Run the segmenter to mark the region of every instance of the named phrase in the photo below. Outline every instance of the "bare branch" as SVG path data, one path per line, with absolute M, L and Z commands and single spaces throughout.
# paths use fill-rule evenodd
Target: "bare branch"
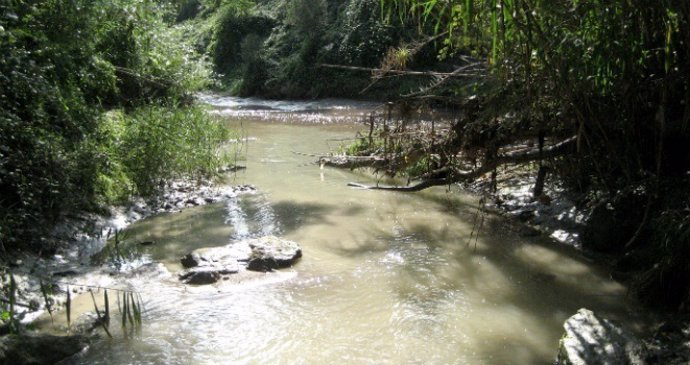
M 386 73 L 411 76 L 423 76 L 446 77 L 482 77 L 487 75 L 483 73 L 475 73 L 471 72 L 467 73 L 461 72 L 452 72 L 448 73 L 431 71 L 419 71 L 397 70 L 385 70 L 378 68 L 373 68 L 341 65 L 329 64 L 317 64 L 317 67 L 360 71 L 377 72 L 381 72 L 385 71 Z
M 482 63 L 476 62 L 458 68 L 449 74 L 445 76 L 440 76 L 437 81 L 430 85 L 416 92 L 405 95 L 403 97 L 412 97 L 419 96 L 427 94 L 431 91 L 443 85 L 457 75 L 462 75 L 464 71 L 479 67 L 481 67 L 476 70 L 486 71 L 482 67 L 481 69 Z M 476 76 L 485 76 L 484 74 L 478 75 Z
M 424 180 L 414 185 L 405 186 L 375 185 L 374 186 L 351 182 L 348 186 L 364 189 L 400 191 L 403 192 L 413 192 L 420 191 L 433 186 L 448 185 L 458 182 L 475 179 L 493 170 L 499 166 L 511 163 L 524 163 L 534 161 L 545 158 L 551 158 L 565 155 L 571 151 L 576 142 L 576 137 L 574 136 L 546 148 L 540 153 L 538 149 L 533 149 L 526 152 L 522 151 L 518 153 L 508 153 L 486 162 L 481 166 L 476 169 L 468 171 L 447 170 L 445 177 L 437 177 L 432 179 Z M 440 174 L 433 174 L 437 176 Z

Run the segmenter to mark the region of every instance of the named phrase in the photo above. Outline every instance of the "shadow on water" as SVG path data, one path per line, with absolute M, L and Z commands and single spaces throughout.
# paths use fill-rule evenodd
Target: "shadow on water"
M 488 214 L 476 244 L 470 241 L 469 231 L 431 221 L 417 220 L 402 223 L 391 232 L 374 226 L 356 228 L 365 231 L 357 242 L 347 247 L 335 247 L 337 254 L 347 257 L 378 257 L 379 270 L 392 279 L 388 282 L 400 305 L 393 319 L 401 329 L 424 336 L 434 336 L 451 322 L 456 324 L 478 358 L 490 363 L 545 364 L 555 357 L 563 322 L 580 308 L 586 307 L 617 321 L 625 321 L 639 331 L 644 330 L 645 314 L 633 311 L 634 304 L 623 286 L 610 280 L 603 270 L 585 258 L 579 251 L 546 238 L 521 239 L 518 224 Z M 437 203 L 438 209 L 454 217 L 460 225 L 473 221 L 477 210 L 467 199 L 454 198 L 450 194 L 420 195 L 421 199 Z M 453 308 L 463 308 L 460 313 L 451 313 Z M 498 317 L 506 323 L 496 323 Z
M 391 234 L 386 238 L 391 242 L 390 251 L 401 256 L 388 267 L 393 268 L 402 282 L 393 288 L 401 301 L 407 303 L 423 316 L 441 316 L 434 321 L 442 324 L 444 311 L 434 309 L 473 291 L 467 298 L 482 298 L 481 302 L 471 304 L 482 308 L 474 315 L 487 316 L 486 323 L 492 322 L 491 313 L 514 313 L 515 325 L 529 323 L 525 328 L 511 328 L 513 333 L 524 333 L 520 336 L 502 334 L 492 337 L 482 328 L 466 328 L 463 333 L 474 339 L 473 344 L 482 343 L 474 349 L 482 358 L 503 363 L 530 364 L 544 363 L 544 357 L 555 356 L 558 344 L 556 335 L 550 348 L 544 348 L 544 339 L 538 336 L 549 336 L 549 332 L 560 328 L 564 320 L 583 306 L 617 320 L 631 320 L 617 316 L 627 311 L 621 298 L 626 295 L 625 289 L 609 280 L 600 272 L 592 271 L 592 264 L 575 251 L 544 239 L 522 243 L 510 223 L 500 219 L 488 218 L 476 248 L 464 237 L 453 236 L 449 231 L 419 224 L 410 227 L 407 231 L 415 233 L 406 239 Z
M 94 258 L 95 263 L 112 263 L 118 260 L 118 255 L 124 253 L 125 258 L 134 260 L 149 256 L 152 261 L 177 262 L 184 253 L 197 248 L 222 245 L 226 244 L 233 229 L 223 224 L 226 216 L 222 203 L 190 208 L 178 213 L 156 215 L 135 223 L 126 229 L 116 250 L 114 238 L 110 239 L 102 252 Z
M 295 201 L 280 201 L 280 202 L 272 204 L 272 208 L 275 213 L 277 221 L 280 222 L 280 232 L 284 234 L 290 233 L 298 230 L 304 226 L 319 224 L 332 224 L 327 217 L 331 215 L 333 211 L 337 209 L 335 206 L 321 203 L 302 203 Z M 358 210 L 356 208 L 349 213 L 352 215 L 357 214 Z
M 173 341 L 170 347 L 204 352 L 203 338 L 213 345 L 212 353 L 227 343 L 260 343 L 247 352 L 267 349 L 267 358 L 295 358 L 296 343 L 311 352 L 328 351 L 337 354 L 359 354 L 365 358 L 380 356 L 379 363 L 431 363 L 540 364 L 555 358 L 562 322 L 583 305 L 616 320 L 626 315 L 624 287 L 612 282 L 575 251 L 541 238 L 520 239 L 518 228 L 500 218 L 487 217 L 476 244 L 469 237 L 477 211 L 477 199 L 439 187 L 414 194 L 378 191 L 344 192 L 346 181 L 369 179 L 368 175 L 332 170 L 323 171 L 320 184 L 305 184 L 305 174 L 316 180 L 320 171 L 299 167 L 296 173 L 282 172 L 283 181 L 273 181 L 281 166 L 304 162 L 301 157 L 287 162 L 271 162 L 266 181 L 256 178 L 263 194 L 245 195 L 213 205 L 188 209 L 181 213 L 150 218 L 131 227 L 132 242 L 153 241 L 151 246 L 132 245 L 137 254 L 150 255 L 153 261 L 177 262 L 180 256 L 196 248 L 225 245 L 235 240 L 269 234 L 292 236 L 310 250 L 295 271 L 300 276 L 291 284 L 220 294 L 214 298 L 197 299 L 192 292 L 170 298 L 189 305 L 181 309 L 162 306 L 167 312 L 184 311 L 209 327 L 180 327 L 176 321 L 171 328 L 197 331 L 201 334 L 179 335 L 182 344 L 167 338 L 159 342 Z M 229 310 L 239 318 L 257 312 L 257 317 L 241 321 L 227 319 Z M 281 324 L 301 332 L 299 337 L 288 331 L 281 336 Z M 160 332 L 171 331 L 164 319 L 156 318 L 162 322 Z M 273 331 L 251 332 L 264 324 Z M 342 363 L 357 363 L 354 357 L 342 357 Z M 207 319 L 209 310 L 223 319 Z M 242 329 L 230 337 L 228 328 Z M 240 311 L 243 300 L 250 310 Z M 215 356 L 239 357 L 219 352 Z M 281 320 L 274 323 L 265 313 Z M 232 305 L 218 305 L 224 300 Z
M 246 195 L 202 207 L 189 208 L 179 213 L 157 215 L 136 223 L 119 236 L 119 244 L 115 245 L 115 240 L 111 239 L 100 254 L 91 258 L 95 264 L 108 264 L 119 266 L 138 261 L 149 261 L 176 262 L 185 254 L 197 248 L 220 246 L 239 240 L 270 235 L 282 235 L 291 233 L 310 225 L 329 225 L 338 223 L 328 221 L 334 214 L 342 216 L 355 216 L 365 209 L 359 205 L 340 206 L 310 202 L 284 201 L 271 204 L 263 194 L 256 195 Z

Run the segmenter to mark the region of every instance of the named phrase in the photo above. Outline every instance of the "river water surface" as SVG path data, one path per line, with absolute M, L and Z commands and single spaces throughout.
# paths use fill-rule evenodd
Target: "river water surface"
M 179 258 L 194 248 L 224 245 L 243 238 L 274 234 L 300 243 L 304 256 L 295 267 L 240 283 L 222 283 L 215 286 L 185 287 L 172 276 L 128 278 L 126 282 L 141 294 L 145 309 L 141 334 L 128 340 L 118 337 L 98 341 L 85 352 L 67 362 L 77 364 L 550 364 L 554 359 L 564 320 L 583 306 L 634 327 L 637 308 L 626 295 L 626 290 L 573 250 L 539 238 L 521 238 L 518 228 L 498 218 L 488 218 L 476 242 L 470 241 L 478 198 L 442 186 L 415 194 L 353 189 L 346 186 L 349 181 L 375 182 L 369 174 L 319 167 L 307 153 L 319 154 L 332 151 L 363 127 L 352 122 L 375 105 L 343 101 L 305 102 L 280 102 L 214 97 L 205 97 L 217 114 L 249 140 L 240 154 L 247 169 L 227 177 L 230 184 L 254 184 L 258 193 L 172 214 L 152 217 L 130 226 L 129 236 L 157 242 L 143 251 L 146 260 L 163 263 L 172 273 L 180 269 Z

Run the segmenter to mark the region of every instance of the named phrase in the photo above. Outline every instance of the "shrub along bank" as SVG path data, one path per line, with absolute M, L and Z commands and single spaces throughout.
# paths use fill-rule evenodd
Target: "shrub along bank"
M 47 252 L 51 245 L 42 238 L 51 225 L 70 212 L 99 209 L 103 205 L 122 201 L 133 194 L 146 195 L 154 194 L 165 179 L 182 176 L 210 176 L 221 161 L 217 155 L 219 144 L 228 137 L 225 129 L 212 121 L 199 107 L 193 105 L 190 93 L 209 84 L 210 64 L 180 37 L 181 32 L 166 21 L 176 14 L 175 5 L 162 1 L 122 0 L 25 0 L 0 3 L 0 121 L 0 245 L 3 251 L 26 249 Z

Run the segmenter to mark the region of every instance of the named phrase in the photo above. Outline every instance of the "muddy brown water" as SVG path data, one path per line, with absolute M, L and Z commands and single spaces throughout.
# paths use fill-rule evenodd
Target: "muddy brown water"
M 626 288 L 610 279 L 602 271 L 573 250 L 544 239 L 520 237 L 515 226 L 499 218 L 488 218 L 476 242 L 470 241 L 478 199 L 459 190 L 440 187 L 414 194 L 353 189 L 346 186 L 349 181 L 372 183 L 374 178 L 365 173 L 319 167 L 307 153 L 322 153 L 336 150 L 340 144 L 365 127 L 352 123 L 375 104 L 332 100 L 320 102 L 277 102 L 207 96 L 203 98 L 233 128 L 250 139 L 240 154 L 248 169 L 228 176 L 228 184 L 254 184 L 259 192 L 173 214 L 155 216 L 132 225 L 128 233 L 132 240 L 157 242 L 138 250 L 144 261 L 162 262 L 172 273 L 180 269 L 178 259 L 193 248 L 222 245 L 244 238 L 272 234 L 299 242 L 305 255 L 295 267 L 242 282 L 202 287 L 185 287 L 172 276 L 122 278 L 141 294 L 145 308 L 141 333 L 127 340 L 116 333 L 114 339 L 102 338 L 80 355 L 65 362 L 71 364 L 550 364 L 554 359 L 564 320 L 583 306 L 635 328 L 641 321 L 640 309 L 626 295 Z

